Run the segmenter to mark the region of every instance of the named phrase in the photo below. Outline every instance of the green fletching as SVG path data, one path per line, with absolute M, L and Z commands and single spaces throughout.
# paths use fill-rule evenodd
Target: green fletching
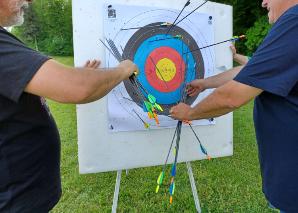
M 173 196 L 175 192 L 175 183 L 173 183 L 173 187 L 172 194 Z
M 148 96 L 148 100 L 149 100 L 151 104 L 155 104 L 156 103 L 156 99 L 153 95 L 149 94 Z
M 179 39 L 183 39 L 183 36 L 181 35 L 177 35 L 175 36 L 174 37 L 174 38 Z
M 173 182 L 170 186 L 170 187 L 169 191 L 171 196 L 174 195 L 175 189 L 175 183 Z
M 145 106 L 148 111 L 148 112 L 152 112 L 152 104 L 150 102 L 146 101 L 144 101 Z

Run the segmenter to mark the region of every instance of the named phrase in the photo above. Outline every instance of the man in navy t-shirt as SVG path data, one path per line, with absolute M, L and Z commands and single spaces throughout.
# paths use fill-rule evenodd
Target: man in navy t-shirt
M 170 110 L 172 117 L 182 120 L 191 120 L 208 118 L 225 114 L 245 104 L 255 97 L 254 116 L 254 120 L 259 152 L 260 165 L 263 183 L 263 192 L 270 203 L 275 207 L 287 213 L 298 213 L 298 129 L 297 125 L 298 119 L 298 11 L 298 0 L 285 1 L 277 0 L 264 0 L 262 4 L 268 11 L 269 22 L 274 24 L 271 30 L 251 59 L 245 67 L 241 70 L 236 70 L 211 77 L 199 82 L 196 80 L 190 83 L 189 94 L 192 95 L 206 88 L 218 87 L 212 94 L 193 107 L 181 103 Z
M 46 105 L 44 97 L 63 103 L 87 103 L 101 98 L 120 82 L 132 75 L 138 68 L 130 61 L 123 61 L 118 67 L 107 70 L 97 69 L 99 62 L 95 60 L 86 64 L 85 68 L 78 69 L 66 67 L 43 55 L 27 47 L 18 39 L 3 28 L 4 27 L 23 23 L 23 12 L 31 0 L 0 0 L 0 213 L 45 213 L 52 209 L 59 199 L 61 194 L 60 167 L 60 142 L 58 130 L 49 110 Z

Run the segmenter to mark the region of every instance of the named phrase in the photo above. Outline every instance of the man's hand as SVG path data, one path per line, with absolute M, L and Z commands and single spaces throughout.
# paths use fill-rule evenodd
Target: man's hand
M 138 68 L 132 61 L 128 60 L 127 60 L 120 62 L 120 64 L 118 66 L 118 68 L 124 69 L 123 70 L 125 74 L 126 78 L 128 78 L 135 73 L 136 74 L 138 74 L 139 70 L 138 72 Z
M 85 63 L 84 68 L 88 68 L 95 69 L 99 68 L 100 64 L 101 66 L 101 61 L 99 60 L 93 60 L 91 61 L 89 60 Z
M 198 79 L 194 80 L 187 85 L 187 91 L 188 95 L 192 97 L 193 96 L 194 96 L 202 92 L 206 89 L 204 84 L 205 82 L 205 80 L 203 79 Z
M 231 52 L 232 50 L 233 58 L 234 58 L 237 53 L 237 51 L 234 45 L 233 44 L 230 46 Z
M 179 103 L 179 104 L 171 108 L 169 112 L 170 112 L 171 117 L 178 120 L 185 121 L 185 120 L 190 121 L 191 119 L 189 115 L 189 113 L 192 108 L 188 105 L 183 103 Z

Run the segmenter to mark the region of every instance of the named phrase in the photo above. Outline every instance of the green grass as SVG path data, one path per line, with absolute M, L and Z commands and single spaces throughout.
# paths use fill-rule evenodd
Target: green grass
M 61 63 L 69 66 L 73 66 L 74 65 L 74 61 L 73 57 L 68 57 L 58 56 L 54 56 L 53 58 Z
M 193 162 L 192 166 L 198 189 L 199 196 L 203 213 L 207 212 L 266 213 L 275 212 L 267 208 L 267 203 L 261 191 L 261 180 L 257 155 L 257 149 L 252 119 L 252 109 L 253 103 L 250 104 L 238 110 L 234 114 L 234 155 L 230 157 L 214 159 L 210 161 L 201 161 Z M 50 106 L 56 120 L 61 135 L 62 143 L 62 153 L 61 170 L 63 191 L 63 195 L 59 203 L 53 210 L 54 213 L 86 213 L 111 212 L 116 172 L 112 172 L 86 175 L 79 175 L 78 166 L 78 158 L 75 105 L 58 104 L 50 101 Z M 156 179 L 162 167 L 153 167 L 130 170 L 127 177 L 123 172 L 121 182 L 120 195 L 118 205 L 118 212 L 195 212 L 195 208 L 186 168 L 185 164 L 179 164 L 178 169 L 175 195 L 173 204 L 169 206 L 168 183 L 165 183 L 158 194 L 155 195 Z M 72 58 L 59 57 L 55 58 L 63 63 L 72 64 Z M 167 175 L 164 180 L 169 179 Z

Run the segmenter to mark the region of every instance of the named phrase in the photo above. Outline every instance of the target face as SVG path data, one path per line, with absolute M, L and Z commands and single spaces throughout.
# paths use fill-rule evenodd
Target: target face
M 137 77 L 139 81 L 146 89 L 149 93 L 156 97 L 158 103 L 162 105 L 164 110 L 161 114 L 169 114 L 169 109 L 174 105 L 180 102 L 185 89 L 186 82 L 191 82 L 192 80 L 204 77 L 204 62 L 200 51 L 196 51 L 192 53 L 187 53 L 193 50 L 199 48 L 194 39 L 184 30 L 176 25 L 167 35 L 168 27 L 156 27 L 161 25 L 163 22 L 157 22 L 145 26 L 132 35 L 125 47 L 123 53 L 123 58 L 132 60 L 139 68 L 139 74 Z M 124 83 L 130 97 L 140 106 L 142 106 L 142 99 L 134 91 L 133 86 L 130 81 L 125 81 Z M 187 104 L 192 104 L 197 97 L 186 98 Z
M 208 48 L 200 52 L 199 48 L 205 46 L 214 42 L 214 34 L 212 25 L 210 22 L 208 14 L 192 14 L 192 20 L 188 18 L 173 28 L 168 32 L 170 26 L 165 26 L 165 23 L 172 23 L 181 11 L 175 10 L 157 9 L 152 7 L 113 5 L 115 16 L 107 16 L 105 20 L 105 37 L 113 41 L 123 59 L 128 59 L 133 61 L 139 68 L 139 73 L 136 79 L 142 85 L 142 89 L 136 87 L 130 80 L 126 80 L 111 92 L 108 97 L 109 125 L 111 131 L 145 130 L 142 124 L 144 121 L 150 124 L 150 128 L 172 127 L 176 125 L 176 121 L 168 117 L 170 108 L 180 102 L 183 98 L 186 103 L 190 105 L 197 103 L 201 95 L 192 97 L 185 97 L 185 89 L 187 84 L 196 79 L 200 79 L 210 75 L 214 62 L 213 60 L 214 54 L 212 50 Z M 163 111 L 156 111 L 160 122 L 159 125 L 148 117 L 144 101 L 149 94 L 156 98 L 156 103 L 162 107 Z M 114 67 L 118 65 L 118 61 L 107 50 L 106 55 L 106 63 L 107 67 Z

